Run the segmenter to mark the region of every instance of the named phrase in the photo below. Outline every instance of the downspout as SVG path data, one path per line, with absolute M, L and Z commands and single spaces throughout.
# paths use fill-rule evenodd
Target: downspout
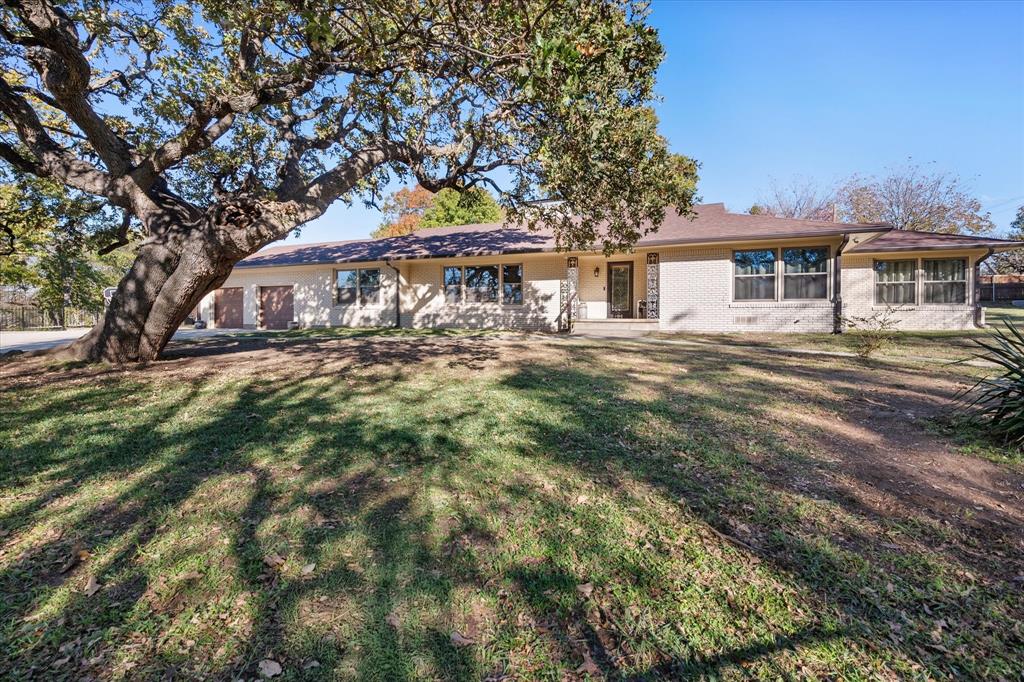
M 834 313 L 833 334 L 841 334 L 843 329 L 842 318 L 841 275 L 841 260 L 842 254 L 850 239 L 850 234 L 846 232 L 841 243 L 837 249 L 835 257 L 833 294 L 834 296 Z
M 395 297 L 395 317 L 394 328 L 401 328 L 400 294 L 401 278 L 399 270 L 393 265 L 390 260 L 384 259 L 385 266 L 386 265 L 394 271 L 396 280 Z
M 985 328 L 984 317 L 984 311 L 981 302 L 980 280 L 981 272 L 981 264 L 994 254 L 995 248 L 992 247 L 987 250 L 987 253 L 976 261 L 975 266 L 974 296 L 975 300 L 975 312 L 974 310 L 975 326 L 978 328 Z M 993 268 L 993 305 L 995 302 L 995 289 L 994 285 L 995 279 L 995 272 Z

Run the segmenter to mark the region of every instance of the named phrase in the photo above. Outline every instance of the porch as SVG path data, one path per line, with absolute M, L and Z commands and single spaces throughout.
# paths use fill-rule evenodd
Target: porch
M 642 336 L 659 331 L 659 321 L 655 319 L 611 319 L 578 319 L 574 322 L 570 333 L 576 335 L 582 335 L 608 337 L 633 337 Z

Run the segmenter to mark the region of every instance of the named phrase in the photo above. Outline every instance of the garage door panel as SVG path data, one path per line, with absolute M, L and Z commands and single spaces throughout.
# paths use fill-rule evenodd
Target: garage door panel
M 266 286 L 260 288 L 260 307 L 262 326 L 267 329 L 287 329 L 290 322 L 294 320 L 294 305 L 293 286 Z
M 214 302 L 214 320 L 216 328 L 241 328 L 243 324 L 243 288 L 222 288 L 216 290 Z

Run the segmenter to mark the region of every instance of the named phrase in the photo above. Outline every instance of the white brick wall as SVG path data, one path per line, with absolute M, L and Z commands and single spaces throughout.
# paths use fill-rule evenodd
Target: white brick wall
M 831 332 L 833 328 L 833 305 L 831 301 L 814 302 L 792 301 L 764 302 L 732 302 L 732 246 L 724 247 L 672 248 L 660 250 L 660 329 L 675 331 L 725 332 L 760 331 L 783 332 Z
M 876 259 L 902 260 L 923 258 L 964 257 L 968 259 L 968 303 L 963 305 L 922 305 L 902 306 L 893 314 L 893 318 L 899 321 L 898 328 L 905 330 L 963 330 L 975 328 L 974 285 L 974 265 L 980 253 L 954 253 L 938 255 L 934 252 L 914 254 L 893 253 L 873 255 L 850 254 L 842 256 L 842 295 L 844 307 L 844 316 L 866 318 L 877 312 L 884 312 L 887 307 L 874 305 L 874 275 L 873 264 Z M 918 297 L 920 301 L 921 291 L 919 286 Z M 922 277 L 919 271 L 918 280 Z
M 392 326 L 395 320 L 394 303 L 396 280 L 395 272 L 382 263 L 371 263 L 359 267 L 377 267 L 381 270 L 382 288 L 379 304 L 362 306 L 358 304 L 340 306 L 335 304 L 335 268 L 329 265 L 325 266 L 272 267 L 262 268 L 236 268 L 221 287 L 243 287 L 243 324 L 248 328 L 255 328 L 258 322 L 259 288 L 263 286 L 293 285 L 295 318 L 302 327 L 327 326 Z M 204 298 L 200 306 L 200 314 L 212 327 L 214 323 L 214 296 L 212 292 Z
M 567 276 L 565 254 L 532 254 L 513 256 L 410 261 L 397 264 L 401 274 L 402 327 L 445 327 L 556 330 L 561 309 L 560 288 Z M 733 277 L 732 254 L 737 245 L 660 248 L 660 329 L 672 331 L 725 332 L 759 331 L 788 332 L 832 332 L 834 308 L 832 301 L 733 302 L 732 297 Z M 293 285 L 296 320 L 303 326 L 393 326 L 396 273 L 382 262 L 364 266 L 380 268 L 383 288 L 379 305 L 334 305 L 334 266 L 247 268 L 235 270 L 223 286 L 244 288 L 244 324 L 250 328 L 257 325 L 259 286 Z M 446 303 L 441 291 L 442 265 L 507 264 L 524 264 L 524 305 L 505 305 L 498 303 Z M 970 274 L 967 305 L 913 306 L 896 314 L 904 330 L 971 329 L 974 325 L 974 293 L 973 268 L 980 251 L 949 254 L 969 258 Z M 842 293 L 845 316 L 867 317 L 881 308 L 873 305 L 873 257 L 869 255 L 847 254 L 842 257 Z M 587 305 L 587 319 L 604 319 L 607 314 L 607 261 L 602 255 L 580 257 L 580 299 Z M 611 261 L 634 261 L 634 302 L 646 296 L 646 252 L 612 257 Z M 213 294 L 200 304 L 203 319 L 213 323 Z M 837 241 L 828 243 L 834 254 Z M 902 259 L 915 255 L 890 255 Z
M 402 300 L 402 326 L 417 328 L 439 327 L 521 329 L 552 331 L 556 329 L 560 306 L 560 286 L 566 275 L 566 258 L 561 255 L 538 256 L 506 256 L 495 258 L 465 258 L 440 261 L 411 261 L 401 265 L 405 285 Z M 442 269 L 444 265 L 514 264 L 522 262 L 524 269 L 523 305 L 504 305 L 500 303 L 481 303 L 473 302 L 449 303 L 443 298 L 441 286 Z

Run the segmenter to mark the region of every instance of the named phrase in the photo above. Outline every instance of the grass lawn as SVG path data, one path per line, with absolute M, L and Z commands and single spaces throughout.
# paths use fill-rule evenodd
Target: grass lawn
M 0 669 L 13 679 L 251 679 L 279 664 L 282 679 L 552 679 L 810 678 L 837 679 L 1017 678 L 1024 653 L 1024 472 L 1018 464 L 974 457 L 975 450 L 1012 456 L 944 416 L 952 395 L 983 372 L 979 367 L 794 355 L 724 343 L 708 347 L 511 335 L 375 333 L 244 334 L 173 345 L 160 363 L 121 370 L 46 365 L 46 359 L 26 358 L 0 363 Z M 908 356 L 925 356 L 942 342 L 910 336 L 902 342 Z M 805 347 L 811 338 L 765 339 L 764 345 Z

